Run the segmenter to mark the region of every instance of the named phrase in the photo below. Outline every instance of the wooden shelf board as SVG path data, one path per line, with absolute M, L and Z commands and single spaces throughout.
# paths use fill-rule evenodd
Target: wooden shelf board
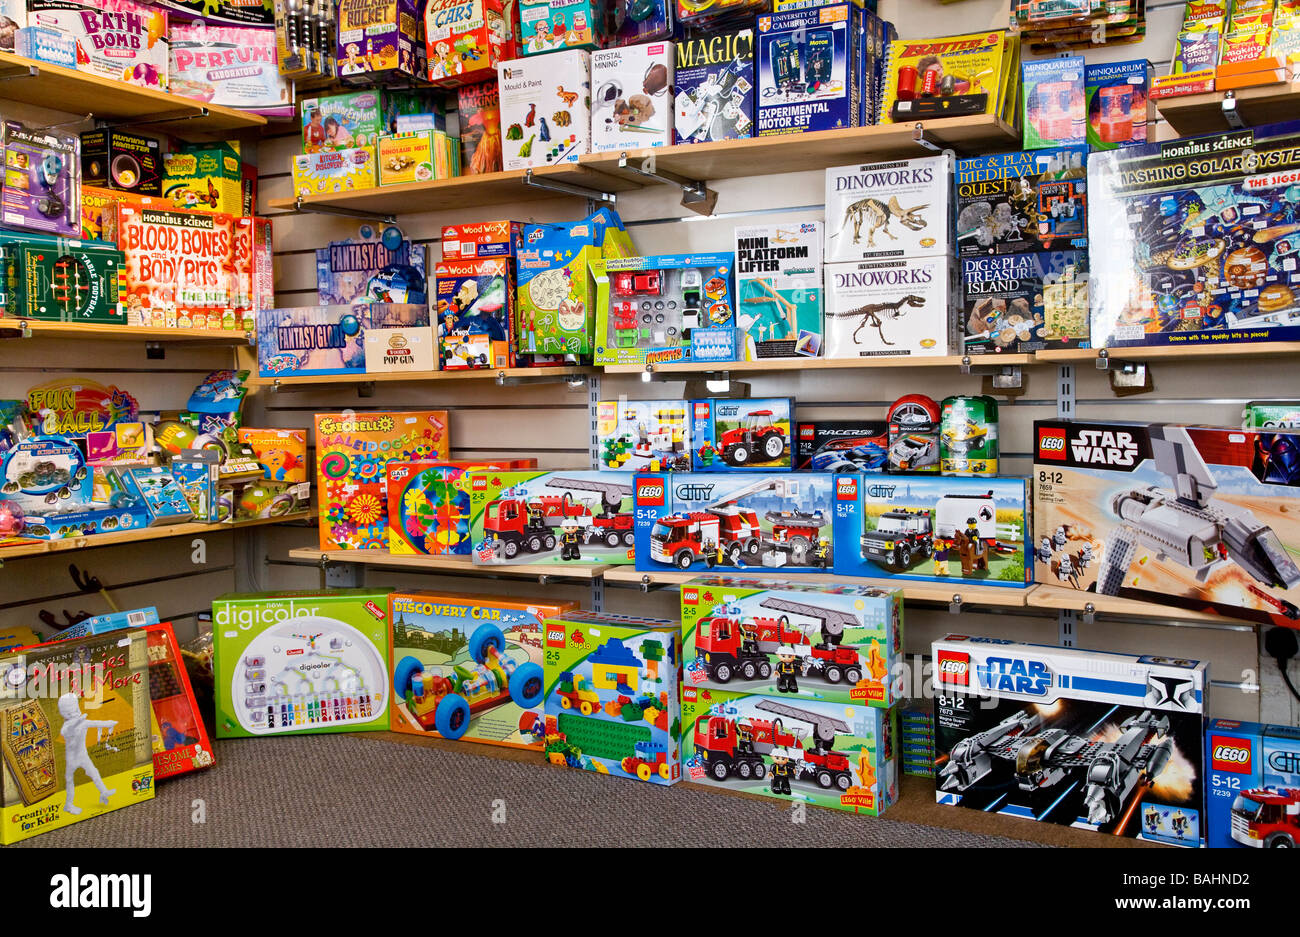
M 1223 358 L 1281 357 L 1300 354 L 1300 342 L 1221 343 L 1203 342 L 1197 344 L 1128 347 L 1073 349 L 1046 349 L 1034 353 L 1035 361 L 1042 363 L 1079 363 L 1095 361 L 1104 350 L 1108 359 L 1115 361 L 1135 361 Z
M 243 129 L 261 128 L 268 123 L 265 117 L 164 92 L 28 59 L 9 52 L 0 52 L 0 74 L 6 78 L 0 85 L 0 98 L 85 115 L 93 114 L 96 119 L 129 121 L 145 124 L 156 118 L 184 116 L 159 125 L 166 133 L 181 137 L 227 133 Z M 30 78 L 26 73 L 29 67 L 37 70 Z
M 313 512 L 298 512 L 274 518 L 263 518 L 227 524 L 186 523 L 78 537 L 71 537 L 60 540 L 16 544 L 11 546 L 0 545 L 0 564 L 7 560 L 25 557 L 183 536 L 219 533 L 223 531 L 305 520 L 314 522 L 316 518 Z
M 925 367 L 960 367 L 965 359 L 960 355 L 927 357 L 881 357 L 857 359 L 825 358 L 792 358 L 737 362 L 679 362 L 652 365 L 651 370 L 654 374 L 747 373 L 831 370 L 867 370 L 876 368 Z M 971 367 L 1026 366 L 1033 363 L 1033 356 L 1026 354 L 1009 354 L 993 356 L 970 356 Z M 610 374 L 642 374 L 646 369 L 644 365 L 605 366 L 604 371 Z
M 477 565 L 467 556 L 394 555 L 381 550 L 342 550 L 322 551 L 317 548 L 308 547 L 289 550 L 289 557 L 318 563 L 323 559 L 332 563 L 346 563 L 427 570 L 452 575 L 521 578 L 550 577 L 562 579 L 594 580 L 611 567 L 601 564 L 566 563 L 560 564 Z
M 354 385 L 359 383 L 380 382 L 469 381 L 495 380 L 499 377 L 512 378 L 542 378 L 561 380 L 591 373 L 592 369 L 572 366 L 556 367 L 460 370 L 398 373 L 372 373 L 349 375 L 296 376 L 274 377 L 250 376 L 245 383 L 250 386 L 274 386 L 347 384 Z
M 1228 132 L 1233 129 L 1225 118 L 1222 107 L 1224 91 L 1215 91 L 1154 100 L 1160 114 L 1179 136 L 1189 136 L 1209 133 Z M 1258 126 L 1295 119 L 1300 109 L 1300 80 L 1261 85 L 1233 90 L 1237 110 L 1247 125 Z
M 20 338 L 25 331 L 30 338 L 71 339 L 102 341 L 142 341 L 148 343 L 180 343 L 226 345 L 245 345 L 250 343 L 250 333 L 242 330 L 165 329 L 96 323 L 54 322 L 0 316 L 0 338 Z
M 1161 604 L 1048 585 L 1035 586 L 1028 601 L 1029 607 L 1086 612 L 1090 604 L 1094 613 L 1179 621 L 1214 623 L 1219 625 L 1251 627 L 1254 622 L 1211 613 L 1192 610 Z

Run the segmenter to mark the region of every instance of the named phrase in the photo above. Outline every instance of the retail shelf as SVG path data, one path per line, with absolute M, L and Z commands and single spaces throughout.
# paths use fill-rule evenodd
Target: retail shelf
M 71 69 L 32 60 L 7 52 L 0 52 L 0 99 L 40 106 L 76 114 L 93 116 L 96 120 L 140 126 L 152 124 L 164 125 L 167 133 L 181 137 L 198 137 L 263 127 L 268 123 L 264 116 L 202 102 L 162 91 L 145 88 Z
M 246 345 L 252 342 L 252 333 L 240 330 L 166 329 L 94 323 L 74 323 L 55 322 L 0 316 L 0 338 L 27 338 L 76 339 L 90 341 L 105 341 L 226 345 Z
M 1229 358 L 1284 357 L 1300 354 L 1300 342 L 1225 343 L 1221 342 L 1202 342 L 1193 344 L 1127 347 L 1070 349 L 1045 349 L 1034 353 L 1034 360 L 1039 363 L 1074 363 L 1095 362 L 1100 356 L 1115 361 L 1146 361 L 1214 358 L 1218 359 Z
M 1092 592 L 1039 584 L 1032 589 L 1028 603 L 1029 607 L 1080 612 L 1176 621 L 1212 623 L 1222 626 L 1250 627 L 1253 622 L 1227 616 L 1115 596 L 1103 595 Z
M 1230 131 L 1235 128 L 1227 116 L 1230 111 L 1235 110 L 1241 123 L 1248 126 L 1257 126 L 1294 119 L 1300 110 L 1300 81 L 1274 83 L 1232 90 L 1234 108 L 1224 108 L 1226 92 L 1218 91 L 1156 99 L 1156 106 L 1161 116 L 1179 136 L 1183 136 Z
M 553 367 L 463 370 L 393 373 L 376 373 L 337 375 L 268 377 L 250 376 L 245 383 L 251 386 L 277 387 L 282 386 L 306 386 L 344 384 L 351 385 L 379 382 L 473 381 L 496 380 L 502 382 L 521 379 L 536 379 L 540 381 L 580 380 L 593 371 L 589 367 Z
M 611 567 L 601 564 L 566 563 L 562 565 L 536 564 L 501 565 L 475 565 L 468 556 L 394 555 L 382 550 L 335 550 L 325 551 L 308 547 L 289 550 L 290 558 L 322 563 L 355 564 L 426 570 L 450 575 L 521 578 L 571 579 L 590 581 L 598 578 Z
M 1026 354 L 1004 354 L 1006 355 L 913 357 L 898 356 L 863 358 L 794 358 L 728 362 L 678 362 L 648 365 L 627 365 L 605 366 L 604 371 L 609 374 L 641 374 L 649 370 L 652 374 L 751 373 L 833 370 L 867 370 L 877 368 L 922 367 L 980 368 L 991 367 L 1026 366 L 1033 363 L 1033 356 Z

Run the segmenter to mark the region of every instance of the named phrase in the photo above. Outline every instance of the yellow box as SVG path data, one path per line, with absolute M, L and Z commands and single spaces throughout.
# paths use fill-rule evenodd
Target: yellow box
M 239 145 L 236 141 L 190 146 L 180 152 L 169 154 L 164 159 L 163 195 L 179 208 L 225 214 L 240 218 L 244 213 L 242 162 Z
M 407 133 L 381 135 L 378 140 L 378 179 L 381 186 L 427 181 L 439 178 L 435 164 L 432 131 L 416 131 Z
M 298 196 L 338 193 L 375 187 L 377 182 L 375 153 L 372 148 L 364 147 L 294 156 L 292 165 L 294 192 Z

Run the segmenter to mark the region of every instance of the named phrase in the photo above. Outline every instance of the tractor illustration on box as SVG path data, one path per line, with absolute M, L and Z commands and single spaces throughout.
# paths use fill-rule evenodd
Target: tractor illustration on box
M 779 460 L 786 451 L 786 436 L 774 421 L 774 412 L 769 409 L 750 411 L 744 417 L 741 425 L 722 434 L 715 446 L 726 463 L 733 466 L 743 466 L 757 459 L 768 462 Z

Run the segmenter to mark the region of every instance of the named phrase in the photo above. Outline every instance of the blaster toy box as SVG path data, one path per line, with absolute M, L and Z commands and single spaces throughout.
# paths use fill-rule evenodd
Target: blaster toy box
M 822 7 L 758 16 L 756 68 L 757 79 L 756 136 L 793 134 L 857 126 L 861 116 L 862 75 L 857 64 L 862 56 L 861 10 L 852 3 L 839 3 Z
M 793 466 L 793 424 L 794 402 L 792 398 L 759 398 L 745 399 L 712 398 L 691 401 L 692 438 L 694 449 L 692 459 L 694 470 L 724 472 L 734 471 L 770 472 L 789 471 Z
M 1291 726 L 1265 725 L 1215 718 L 1208 724 L 1205 737 L 1206 805 L 1206 845 L 1210 847 L 1300 848 L 1300 729 Z M 1186 836 L 1186 824 L 1180 823 Z
M 1201 762 L 1207 665 L 1193 661 L 1022 644 L 999 639 L 951 635 L 933 644 L 935 706 L 936 802 L 1171 845 L 1202 846 L 1204 791 Z
M 663 473 L 635 475 L 636 569 L 645 571 L 722 569 L 726 570 L 779 569 L 789 573 L 830 571 L 834 560 L 831 536 L 836 479 L 844 476 L 815 473 L 781 474 L 758 477 L 733 474 Z
M 754 33 L 751 28 L 734 32 L 679 39 L 676 43 L 676 65 L 674 81 L 674 139 L 677 144 L 749 138 L 754 134 Z
M 827 228 L 825 261 L 829 264 L 875 259 L 945 257 L 949 254 L 952 159 L 946 155 L 911 160 L 826 169 L 825 188 Z
M 1293 456 L 1300 437 L 1289 433 L 1155 424 L 1036 421 L 1034 479 L 1036 568 L 1039 581 L 1071 588 L 1294 627 L 1300 617 L 1300 482 Z
M 956 266 L 948 257 L 875 260 L 856 264 L 825 264 L 825 356 L 831 358 L 906 357 L 947 356 L 958 341 L 957 324 L 950 308 L 956 297 Z
M 503 471 L 536 468 L 536 459 L 519 459 L 494 462 L 439 462 L 433 461 L 389 462 L 385 472 L 388 512 L 388 551 L 394 555 L 471 555 L 469 471 Z
M 1212 136 L 1129 147 L 1097 154 L 1092 158 L 1091 213 L 1093 285 L 1091 290 L 1092 342 L 1096 347 L 1282 341 L 1300 339 L 1300 122 Z
M 497 63 L 516 56 L 512 0 L 430 0 L 423 5 L 425 50 L 428 64 L 428 78 L 435 86 L 450 87 L 495 80 Z
M 416 0 L 337 0 L 336 62 L 338 75 L 345 84 L 367 85 L 377 82 L 406 82 L 426 79 L 428 70 L 423 32 L 422 5 Z
M 1025 588 L 1033 581 L 1033 569 L 1027 561 L 1026 542 L 1030 521 L 1027 482 L 1017 478 L 905 477 L 839 475 L 836 482 L 835 529 L 836 574 Z
M 1048 348 L 1087 347 L 1089 342 L 1088 253 L 1084 249 L 961 258 L 961 300 L 958 313 L 963 334 L 963 354 L 1022 353 Z
M 377 235 L 330 242 L 327 247 L 316 250 L 317 285 L 318 301 L 320 305 L 382 302 L 422 304 L 427 301 L 426 266 L 426 251 L 424 246 L 401 237 L 387 239 Z
M 1024 148 L 1029 150 L 1086 144 L 1087 111 L 1084 74 L 1085 66 L 1084 56 L 1066 56 L 1038 61 L 1023 62 L 1022 69 Z
M 981 114 L 997 114 L 1014 124 L 1014 108 L 1007 90 L 1019 83 L 1008 79 L 1017 72 L 1018 45 L 1003 30 L 984 33 L 933 39 L 896 39 L 889 44 L 879 118 L 881 123 L 910 123 L 917 120 Z
M 70 0 L 27 0 L 28 25 L 48 29 L 72 38 L 77 43 L 76 69 L 91 75 L 165 92 L 169 89 L 169 16 L 165 10 L 130 0 L 96 0 L 93 4 Z
M 365 373 L 364 326 L 368 308 L 360 305 L 330 305 L 258 310 L 259 374 L 264 377 L 359 374 Z
M 590 54 L 582 49 L 572 49 L 530 59 L 514 59 L 502 62 L 498 67 L 504 170 L 516 170 L 578 162 L 579 156 L 591 151 L 591 71 Z
M 448 370 L 509 368 L 515 365 L 515 345 L 514 288 L 510 258 L 484 258 L 486 259 L 441 261 L 435 265 L 435 291 L 441 367 Z
M 456 740 L 460 739 L 541 751 L 544 733 L 543 621 L 577 609 L 577 603 L 419 591 L 389 595 L 390 641 L 394 703 L 391 709 L 391 726 L 394 731 Z
M 888 438 L 887 424 L 879 421 L 827 421 L 805 422 L 801 421 L 796 424 L 796 444 L 795 469 L 801 471 L 832 472 L 883 471 L 887 462 Z
M 739 691 L 714 690 L 687 685 L 682 688 L 683 744 L 683 778 L 705 785 L 874 816 L 882 815 L 899 797 L 897 711 L 797 700 L 791 702 Z
M 547 619 L 544 624 L 545 733 L 544 750 L 550 763 L 667 786 L 680 779 L 680 663 L 678 627 L 671 621 L 575 610 Z
M 702 577 L 681 586 L 684 685 L 817 700 L 888 708 L 901 699 L 903 603 L 901 592 L 858 585 L 809 586 L 793 582 L 766 582 L 724 577 Z
M 1062 250 L 1087 247 L 1086 205 L 1088 148 L 1083 146 L 1052 150 L 1026 151 L 958 160 L 956 168 L 956 238 L 959 257 Z
M 743 353 L 736 356 L 745 360 L 818 356 L 821 350 L 822 334 L 822 226 L 821 222 L 807 221 L 773 225 L 736 227 L 735 231 L 737 316 L 744 343 Z
M 673 92 L 675 59 L 673 42 L 653 42 L 645 45 L 622 46 L 595 51 L 591 55 L 591 81 L 594 92 L 592 102 L 592 152 L 670 146 L 673 142 Z
M 1085 87 L 1088 111 L 1087 141 L 1092 150 L 1106 150 L 1147 142 L 1152 115 L 1148 84 L 1149 63 L 1145 60 L 1122 62 L 1085 66 Z
M 689 471 L 691 466 L 692 421 L 689 416 L 689 402 L 684 400 L 636 400 L 618 399 L 598 402 L 596 434 L 599 440 L 601 467 L 606 470 L 639 472 Z

